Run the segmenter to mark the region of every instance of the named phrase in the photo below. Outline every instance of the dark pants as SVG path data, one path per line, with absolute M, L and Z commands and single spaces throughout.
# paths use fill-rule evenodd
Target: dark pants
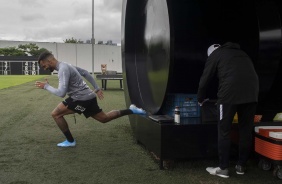
M 252 136 L 254 121 L 254 117 L 256 110 L 257 103 L 253 103 L 239 104 L 217 104 L 218 112 L 218 145 L 219 163 L 219 167 L 222 169 L 228 168 L 229 164 L 230 148 L 231 144 L 231 140 L 230 136 L 231 128 L 235 113 L 237 112 L 238 116 L 239 140 L 239 156 L 237 164 L 243 166 L 245 165 L 248 159 L 252 149 Z

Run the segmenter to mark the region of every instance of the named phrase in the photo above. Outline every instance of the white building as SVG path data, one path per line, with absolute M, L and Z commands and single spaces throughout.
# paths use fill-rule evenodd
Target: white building
M 42 42 L 20 41 L 10 41 L 0 40 L 0 48 L 12 47 L 16 47 L 21 44 L 23 45 L 31 43 L 35 43 L 40 48 L 45 48 L 53 53 L 56 58 L 60 61 L 64 61 L 76 66 L 80 67 L 92 72 L 92 44 L 82 43 L 83 44 L 67 43 L 58 43 Z M 105 45 L 99 44 L 94 46 L 94 73 L 101 73 L 101 64 L 107 64 L 107 70 L 113 70 L 119 72 L 117 73 L 122 73 L 121 46 L 109 45 Z

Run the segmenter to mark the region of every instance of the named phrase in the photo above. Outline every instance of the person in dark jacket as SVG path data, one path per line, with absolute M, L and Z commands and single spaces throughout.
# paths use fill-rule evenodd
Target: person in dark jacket
M 238 117 L 239 139 L 239 156 L 236 167 L 235 165 L 237 174 L 244 174 L 246 167 L 246 163 L 251 152 L 252 146 L 252 136 L 254 117 L 258 99 L 259 83 L 257 74 L 254 68 L 253 63 L 249 56 L 245 52 L 241 50 L 239 44 L 228 42 L 221 46 L 218 44 L 211 45 L 208 49 L 208 58 L 205 64 L 205 67 L 199 83 L 198 94 L 198 101 L 201 106 L 207 96 L 206 92 L 212 78 L 216 75 L 219 83 L 217 95 L 218 142 L 219 166 L 217 167 L 208 167 L 206 170 L 211 174 L 226 178 L 230 177 L 228 169 L 229 165 L 229 155 L 231 142 L 230 133 L 234 116 L 237 111 Z

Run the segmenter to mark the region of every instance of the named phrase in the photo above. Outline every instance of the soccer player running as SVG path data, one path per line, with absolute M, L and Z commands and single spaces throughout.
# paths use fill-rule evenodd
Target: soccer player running
M 138 108 L 134 105 L 130 105 L 129 109 L 121 110 L 113 110 L 107 113 L 103 112 L 101 108 L 97 105 L 97 97 L 102 100 L 104 97 L 102 91 L 96 83 L 94 79 L 89 73 L 89 72 L 81 68 L 73 66 L 67 63 L 58 61 L 51 52 L 46 51 L 41 53 L 38 59 L 38 62 L 41 68 L 45 70 L 49 70 L 52 72 L 57 69 L 59 82 L 57 89 L 53 87 L 49 84 L 47 80 L 43 82 L 41 81 L 36 81 L 34 85 L 38 88 L 44 89 L 55 95 L 63 98 L 67 95 L 69 97 L 57 105 L 57 107 L 53 110 L 51 114 L 58 126 L 65 136 L 66 140 L 62 142 L 57 144 L 57 146 L 62 147 L 72 147 L 76 145 L 76 142 L 71 133 L 69 129 L 68 124 L 64 117 L 65 115 L 77 113 L 82 114 L 87 118 L 91 117 L 100 122 L 105 123 L 125 115 L 136 114 L 145 115 L 146 113 L 142 108 Z M 83 79 L 82 76 L 88 81 L 89 81 L 94 88 L 94 91 L 90 89 Z

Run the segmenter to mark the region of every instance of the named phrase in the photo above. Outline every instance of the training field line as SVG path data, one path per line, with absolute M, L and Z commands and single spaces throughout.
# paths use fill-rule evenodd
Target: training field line
M 33 81 L 38 80 L 42 80 L 47 77 L 49 76 L 47 75 L 0 75 L 0 89 L 2 89 L 18 85 Z

